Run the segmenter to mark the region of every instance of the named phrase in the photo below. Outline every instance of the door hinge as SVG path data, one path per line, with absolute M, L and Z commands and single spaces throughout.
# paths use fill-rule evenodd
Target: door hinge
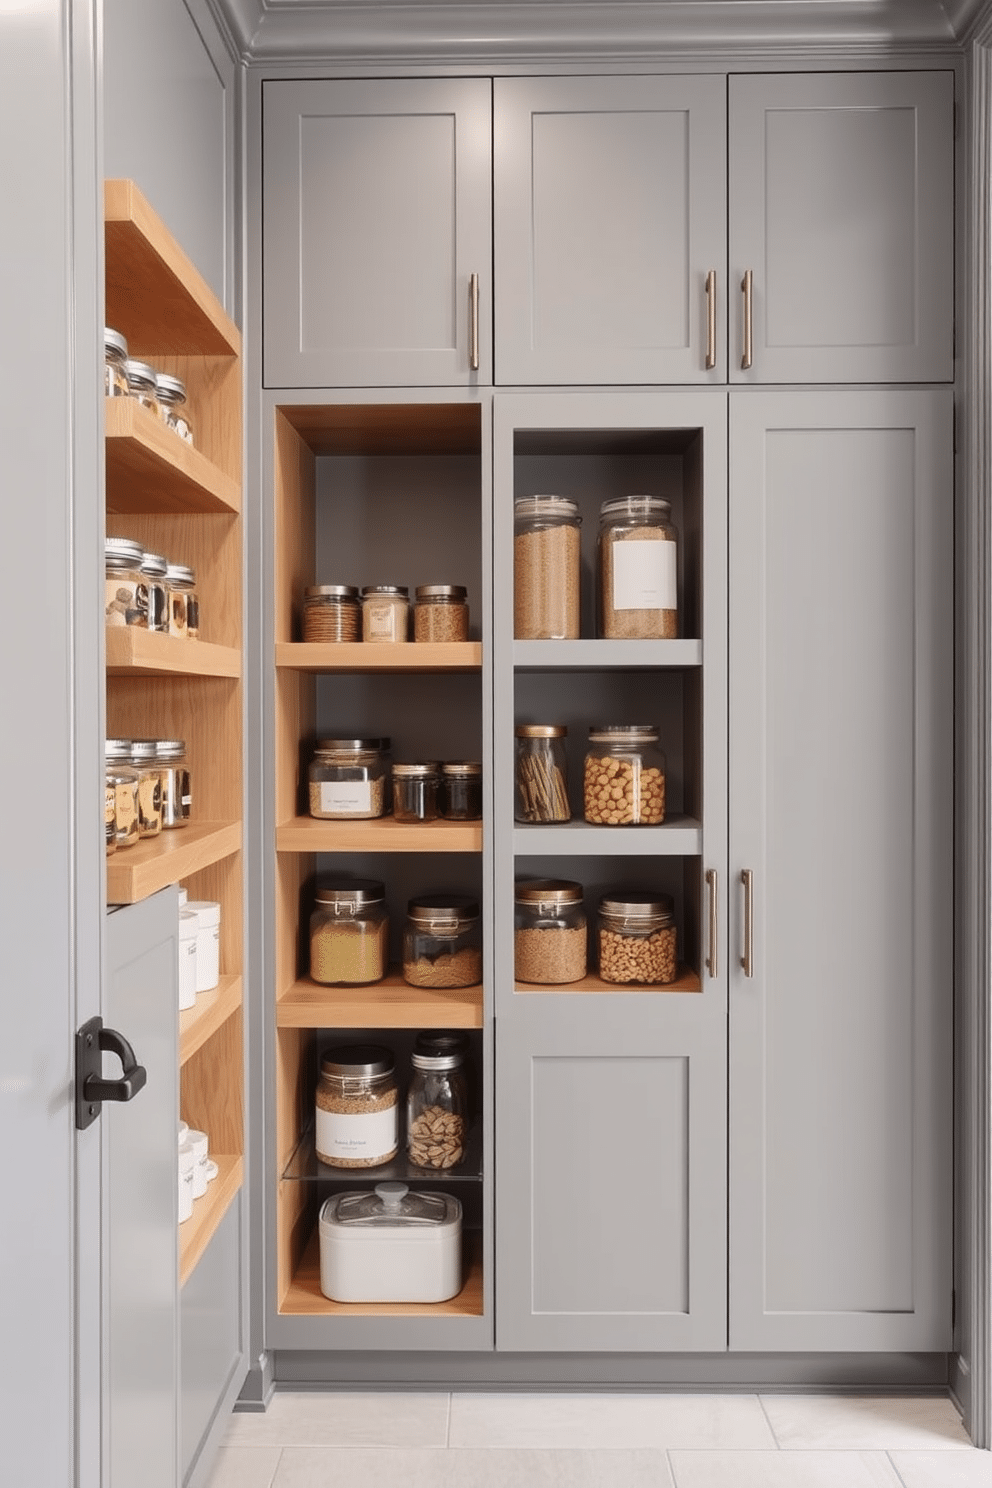
M 117 1030 L 104 1027 L 102 1018 L 94 1017 L 81 1027 L 76 1035 L 75 1088 L 76 1128 L 84 1131 L 100 1114 L 102 1102 L 108 1100 L 123 1102 L 130 1101 L 146 1084 L 146 1070 L 138 1064 L 130 1044 Z M 105 1051 L 115 1053 L 121 1061 L 122 1075 L 117 1079 L 103 1079 L 101 1054 Z

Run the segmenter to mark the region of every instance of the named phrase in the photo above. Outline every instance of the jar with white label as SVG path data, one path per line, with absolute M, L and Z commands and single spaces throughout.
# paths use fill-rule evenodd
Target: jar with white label
M 362 588 L 362 638 L 364 642 L 383 643 L 407 642 L 408 637 L 409 615 L 409 592 L 406 586 L 379 585 Z
M 167 592 L 168 626 L 169 634 L 180 638 L 197 639 L 199 634 L 199 606 L 195 570 L 189 566 L 169 563 L 166 568 L 165 580 Z
M 612 639 L 670 639 L 678 636 L 677 532 L 670 519 L 670 502 L 651 495 L 633 495 L 610 499 L 601 505 L 598 548 L 599 586 L 599 636 Z
M 318 1160 L 338 1168 L 370 1168 L 390 1161 L 398 1151 L 398 1118 L 399 1100 L 393 1053 L 383 1045 L 338 1045 L 328 1049 L 322 1057 L 316 1095 L 315 1143 Z
M 131 358 L 125 362 L 125 371 L 128 383 L 129 395 L 145 407 L 158 418 L 160 414 L 157 390 L 156 372 L 153 367 L 142 361 Z
M 156 389 L 160 417 L 164 423 L 189 445 L 193 445 L 193 435 L 191 421 L 186 407 L 187 393 L 185 385 L 179 378 L 161 372 L 156 374 Z
M 131 539 L 120 537 L 106 537 L 105 542 L 105 620 L 106 626 L 148 628 L 148 607 L 147 582 L 141 571 L 144 549 L 142 544 Z
M 316 752 L 309 768 L 309 806 L 311 817 L 328 820 L 373 819 L 387 814 L 389 807 L 389 752 L 391 741 L 388 737 L 375 738 L 325 739 L 317 741 Z
M 191 788 L 191 778 L 186 759 L 186 745 L 184 740 L 162 739 L 155 741 L 155 760 L 159 773 L 161 786 L 162 825 L 165 830 L 186 827 L 190 819 L 192 801 Z
M 125 368 L 128 357 L 128 348 L 126 339 L 121 333 L 109 327 L 105 327 L 104 339 L 105 351 L 105 396 L 110 397 L 129 396 L 129 387 Z
M 115 795 L 115 823 L 116 845 L 119 849 L 134 845 L 140 838 L 138 800 L 139 772 L 130 765 L 130 740 L 107 739 L 105 747 L 106 771 L 106 784 L 113 787 Z

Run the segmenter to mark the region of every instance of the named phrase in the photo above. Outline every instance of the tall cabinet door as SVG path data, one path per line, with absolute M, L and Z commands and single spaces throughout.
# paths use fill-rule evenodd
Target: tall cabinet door
M 389 386 L 491 382 L 491 82 L 481 79 L 453 79 L 268 81 L 263 87 L 264 292 L 264 378 L 267 386 Z
M 726 196 L 726 85 L 724 77 L 606 77 L 497 79 L 494 86 L 494 164 L 497 381 L 504 384 L 645 383 L 695 383 L 726 380 Z
M 952 408 L 950 391 L 739 392 L 731 399 L 730 584 L 730 1348 L 737 1350 L 945 1350 L 951 1346 L 952 1104 Z

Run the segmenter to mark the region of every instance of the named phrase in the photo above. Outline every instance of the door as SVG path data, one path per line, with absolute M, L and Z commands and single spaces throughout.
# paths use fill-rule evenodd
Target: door
M 942 1351 L 951 1347 L 952 1105 L 952 405 L 949 391 L 743 392 L 732 396 L 730 524 L 730 1347 L 736 1351 Z

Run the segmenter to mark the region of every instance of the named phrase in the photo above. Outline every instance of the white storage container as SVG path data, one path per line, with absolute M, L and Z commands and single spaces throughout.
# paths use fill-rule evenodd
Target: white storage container
M 193 1152 L 194 1158 L 192 1197 L 195 1201 L 206 1193 L 208 1184 L 208 1175 L 207 1166 L 209 1159 L 209 1143 L 208 1134 L 202 1131 L 189 1129 L 186 1140 Z
M 178 1147 L 178 1218 L 180 1225 L 191 1217 L 193 1209 L 194 1185 L 194 1171 L 196 1164 L 196 1156 L 192 1146 L 188 1140 L 181 1140 Z
M 199 923 L 197 915 L 188 909 L 180 908 L 179 920 L 178 981 L 178 1004 L 180 1011 L 194 1007 L 196 999 L 197 947 Z
M 332 1300 L 344 1302 L 440 1302 L 457 1295 L 461 1288 L 461 1203 L 455 1198 L 439 1193 L 411 1192 L 405 1183 L 389 1182 L 377 1184 L 373 1192 L 349 1192 L 332 1195 L 322 1204 L 319 1220 L 320 1280 L 322 1293 Z
M 196 992 L 200 993 L 217 987 L 219 980 L 219 937 L 221 910 L 220 902 L 210 901 L 188 901 L 186 909 L 196 914 L 198 922 L 196 960 Z

